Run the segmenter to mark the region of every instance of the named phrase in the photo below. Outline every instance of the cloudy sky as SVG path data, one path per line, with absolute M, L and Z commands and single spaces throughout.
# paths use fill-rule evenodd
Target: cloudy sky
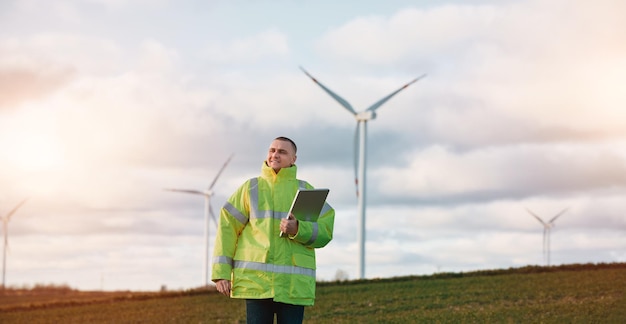
M 9 0 L 0 2 L 0 215 L 5 215 L 26 197 L 30 199 L 10 218 L 6 285 L 63 284 L 82 290 L 148 290 L 190 288 L 202 285 L 204 202 L 200 196 L 168 192 L 163 188 L 205 189 L 229 156 L 235 155 L 216 184 L 213 202 L 216 211 L 243 181 L 258 174 L 269 144 L 275 136 L 288 136 L 297 141 L 299 176 L 317 187 L 330 187 L 329 201 L 337 211 L 334 241 L 318 253 L 318 280 L 333 280 L 340 270 L 357 279 L 357 219 L 353 153 L 355 119 L 302 72 L 299 65 L 351 103 L 358 112 L 422 74 L 428 76 L 404 90 L 379 109 L 377 118 L 368 123 L 368 144 L 366 278 L 373 278 L 542 265 L 542 226 L 525 208 L 548 220 L 567 207 L 551 233 L 551 264 L 626 262 L 626 32 L 626 3 L 618 0 L 382 1 L 235 0 L 231 1 L 65 0 L 57 1 Z

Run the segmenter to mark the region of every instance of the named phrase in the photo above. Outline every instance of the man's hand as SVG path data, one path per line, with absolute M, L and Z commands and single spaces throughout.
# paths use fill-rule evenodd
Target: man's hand
M 215 282 L 217 289 L 218 292 L 226 296 L 230 296 L 231 288 L 231 282 L 228 280 L 226 280 L 222 279 Z
M 296 235 L 298 231 L 298 221 L 293 214 L 289 214 L 288 218 L 284 219 L 282 219 L 280 225 L 280 229 L 282 232 L 287 234 L 291 236 Z

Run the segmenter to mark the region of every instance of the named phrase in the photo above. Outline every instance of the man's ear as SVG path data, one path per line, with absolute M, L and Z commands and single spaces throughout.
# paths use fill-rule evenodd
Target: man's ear
M 292 160 L 292 165 L 295 164 L 295 163 L 297 159 L 297 155 L 294 155 L 293 162 Z

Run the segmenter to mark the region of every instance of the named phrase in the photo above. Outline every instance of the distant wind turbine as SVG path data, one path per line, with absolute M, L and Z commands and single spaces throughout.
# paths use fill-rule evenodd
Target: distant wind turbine
M 6 288 L 5 287 L 6 262 L 6 257 L 8 245 L 8 224 L 12 215 L 28 200 L 28 198 L 23 200 L 12 210 L 8 214 L 1 218 L 2 219 L 3 227 L 4 242 L 3 251 L 3 258 L 2 279 L 2 289 Z
M 392 93 L 378 101 L 363 111 L 357 113 L 351 105 L 344 99 L 319 82 L 304 69 L 300 67 L 301 70 L 327 93 L 346 109 L 353 114 L 357 122 L 354 145 L 355 155 L 355 184 L 357 188 L 357 199 L 358 209 L 357 213 L 360 215 L 359 228 L 357 235 L 359 244 L 359 257 L 358 274 L 360 279 L 365 278 L 365 230 L 366 196 L 366 153 L 367 131 L 367 121 L 372 120 L 376 118 L 376 110 L 396 94 L 426 76 L 425 74 L 411 81 Z
M 175 189 L 164 189 L 168 191 L 187 193 L 192 194 L 201 195 L 205 197 L 205 210 L 204 214 L 205 218 L 205 227 L 204 231 L 205 245 L 204 264 L 203 273 L 203 281 L 205 286 L 208 286 L 209 270 L 208 271 L 209 263 L 209 226 L 210 228 L 209 219 L 209 214 L 217 227 L 217 220 L 210 203 L 210 200 L 214 193 L 213 188 L 217 181 L 219 177 L 230 161 L 233 156 L 232 154 L 226 161 L 221 168 L 216 176 L 206 190 Z
M 569 207 L 564 209 L 547 222 L 543 221 L 542 219 L 527 208 L 526 209 L 528 213 L 529 213 L 534 217 L 542 224 L 544 228 L 543 235 L 543 252 L 544 260 L 549 267 L 550 263 L 550 236 L 551 228 L 555 226 L 554 221 L 563 214 L 569 209 Z

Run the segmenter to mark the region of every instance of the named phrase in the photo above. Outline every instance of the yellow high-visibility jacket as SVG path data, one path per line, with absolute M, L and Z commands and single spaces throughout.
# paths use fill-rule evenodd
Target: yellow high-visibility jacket
M 215 281 L 221 279 L 232 280 L 231 298 L 258 299 L 271 298 L 275 301 L 291 304 L 309 306 L 314 304 L 315 295 L 316 271 L 315 248 L 325 247 L 332 239 L 335 211 L 328 203 L 325 204 L 317 222 L 299 221 L 298 232 L 295 236 L 279 237 L 281 219 L 286 218 L 298 188 L 313 189 L 308 182 L 296 178 L 297 166 L 283 168 L 277 173 L 264 162 L 260 176 L 248 180 L 230 197 L 221 210 L 214 250 L 211 280 Z

